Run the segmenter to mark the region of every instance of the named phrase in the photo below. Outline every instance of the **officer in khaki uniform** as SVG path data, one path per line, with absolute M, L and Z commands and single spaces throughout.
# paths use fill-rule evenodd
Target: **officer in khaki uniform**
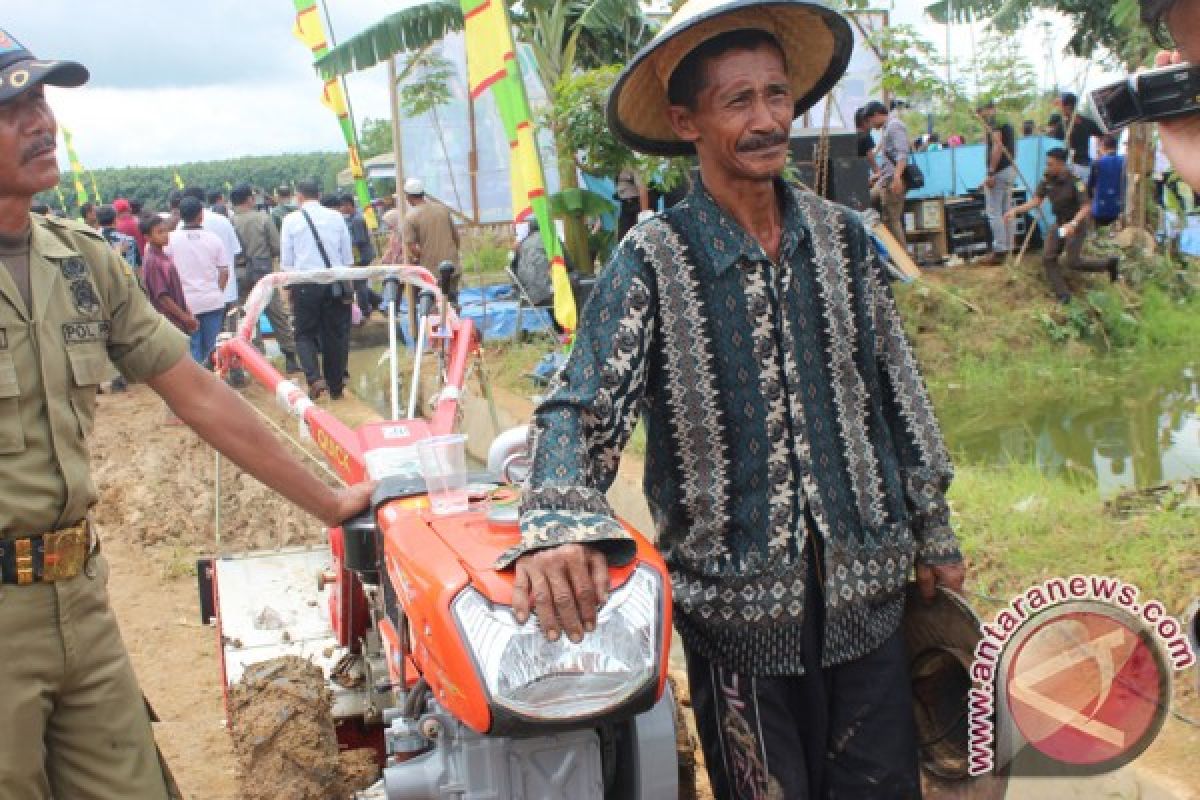
M 40 61 L 0 29 L 0 305 L 0 643 L 0 796 L 6 800 L 119 800 L 169 796 L 144 703 L 105 591 L 109 571 L 87 513 L 98 498 L 90 474 L 86 439 L 92 428 L 97 388 L 114 364 L 130 382 L 145 381 L 204 439 L 254 475 L 330 525 L 366 507 L 370 485 L 332 491 L 292 457 L 234 392 L 190 360 L 186 338 L 152 308 L 128 266 L 89 227 L 29 213 L 33 194 L 57 184 L 56 123 L 43 94 L 42 85 L 80 86 L 89 75 L 79 63 Z
M 1042 261 L 1047 280 L 1058 301 L 1065 304 L 1071 300 L 1071 294 L 1062 269 L 1086 272 L 1107 272 L 1111 281 L 1116 282 L 1119 277 L 1119 258 L 1115 256 L 1103 259 L 1088 258 L 1083 255 L 1084 244 L 1091 225 L 1091 204 L 1082 182 L 1073 175 L 1067 162 L 1068 154 L 1064 148 L 1052 148 L 1047 153 L 1046 172 L 1030 200 L 1009 210 L 1004 216 L 1007 221 L 1041 206 L 1045 201 L 1049 201 L 1056 223 L 1047 231 L 1044 243 Z M 1060 256 L 1064 256 L 1065 264 L 1060 265 Z

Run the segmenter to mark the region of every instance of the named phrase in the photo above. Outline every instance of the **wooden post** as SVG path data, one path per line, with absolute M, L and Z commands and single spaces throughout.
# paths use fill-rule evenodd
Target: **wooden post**
M 392 55 L 387 61 L 388 72 L 389 100 L 391 115 L 391 127 L 393 142 L 393 154 L 395 163 L 396 201 L 401 217 L 407 212 L 407 204 L 403 192 L 403 185 L 405 181 L 403 163 L 403 152 L 398 95 L 398 81 L 396 63 L 396 56 Z
M 404 184 L 403 149 L 398 96 L 398 79 L 395 53 L 387 61 L 388 73 L 389 97 L 395 168 L 395 197 L 400 225 L 408 211 L 408 205 L 403 189 Z M 410 284 L 407 288 L 407 297 L 409 329 L 412 342 L 416 342 L 417 334 L 416 289 Z M 393 236 L 402 237 L 401 230 L 393 231 Z M 402 248 L 401 261 L 406 259 Z M 420 358 L 422 354 L 415 354 L 415 358 Z
M 476 130 L 475 107 L 474 99 L 468 90 L 467 97 L 468 123 L 470 142 L 468 157 L 468 165 L 472 208 L 471 219 L 476 226 L 481 223 L 478 188 L 478 159 Z
M 1147 178 L 1153 171 L 1153 145 L 1149 125 L 1141 123 L 1130 126 L 1127 143 L 1125 181 L 1125 207 L 1124 214 L 1126 226 L 1137 229 L 1147 229 Z

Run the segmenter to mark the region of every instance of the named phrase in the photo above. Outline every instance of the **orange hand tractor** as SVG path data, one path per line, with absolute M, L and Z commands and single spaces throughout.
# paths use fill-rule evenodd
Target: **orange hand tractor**
M 254 664 L 290 653 L 322 667 L 333 699 L 333 717 L 341 747 L 375 747 L 383 778 L 357 797 L 400 799 L 673 800 L 678 796 L 674 701 L 666 680 L 671 629 L 670 580 L 655 546 L 634 530 L 638 554 L 631 564 L 611 571 L 612 594 L 600 612 L 597 627 L 579 643 L 547 640 L 533 619 L 518 625 L 510 608 L 513 574 L 492 568 L 497 556 L 519 540 L 516 512 L 526 437 L 518 431 L 505 432 L 492 444 L 487 471 L 469 475 L 467 511 L 435 515 L 415 447 L 423 438 L 454 433 L 466 373 L 481 344 L 473 323 L 458 317 L 427 270 L 414 267 L 374 267 L 270 274 L 252 290 L 241 329 L 218 346 L 218 370 L 241 367 L 272 392 L 314 441 L 344 481 L 379 480 L 371 511 L 328 530 L 328 548 L 293 548 L 212 558 L 209 598 L 221 638 L 221 666 L 227 691 Z M 281 373 L 252 345 L 254 324 L 273 291 L 289 283 L 383 277 L 390 338 L 392 418 L 349 428 Z M 402 285 L 417 294 L 417 353 L 436 353 L 440 382 L 428 420 L 416 414 L 422 357 L 415 357 L 406 418 L 401 418 L 396 363 L 396 308 Z

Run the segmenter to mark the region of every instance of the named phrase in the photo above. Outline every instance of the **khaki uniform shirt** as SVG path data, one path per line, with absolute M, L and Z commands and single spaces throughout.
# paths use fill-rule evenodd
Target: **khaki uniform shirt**
M 279 231 L 265 211 L 251 210 L 244 212 L 235 212 L 231 219 L 242 247 L 243 255 L 249 264 L 257 266 L 265 264 L 269 267 L 273 259 L 280 255 L 280 240 Z
M 459 261 L 459 238 L 448 209 L 440 204 L 427 200 L 409 211 L 404 220 L 403 227 L 403 236 L 406 244 L 416 244 L 420 247 L 419 264 L 432 272 L 436 278 L 438 265 L 443 261 L 449 260 L 456 265 L 456 273 L 461 273 L 461 265 Z
M 111 374 L 111 361 L 129 381 L 141 381 L 158 375 L 187 355 L 189 340 L 153 309 L 129 267 L 96 232 L 80 223 L 32 215 L 29 263 L 32 309 L 27 308 L 7 267 L 0 267 L 0 536 L 7 538 L 32 535 L 72 525 L 82 519 L 98 498 L 91 476 L 86 438 L 92 430 L 97 386 Z
M 1049 201 L 1056 221 L 1058 225 L 1064 225 L 1072 220 L 1087 200 L 1086 192 L 1077 178 L 1068 173 L 1057 177 L 1045 176 L 1036 188 L 1035 195 Z

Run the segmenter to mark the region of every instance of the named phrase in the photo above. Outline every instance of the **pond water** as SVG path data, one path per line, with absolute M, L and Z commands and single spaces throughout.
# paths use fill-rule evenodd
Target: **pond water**
M 1120 371 L 1086 392 L 1069 387 L 1039 391 L 1036 401 L 1005 397 L 972 398 L 963 390 L 941 405 L 940 414 L 947 442 L 957 462 L 990 465 L 1016 462 L 1035 464 L 1043 473 L 1095 485 L 1102 496 L 1200 475 L 1200 362 L 1188 361 L 1179 364 L 1151 365 Z
M 359 399 L 384 416 L 390 415 L 390 396 L 388 387 L 389 369 L 386 357 L 387 347 L 378 345 L 366 347 L 352 347 L 349 356 L 348 370 L 351 376 L 346 388 Z M 401 372 L 401 415 L 405 416 L 407 408 L 407 395 L 403 390 L 408 386 L 407 373 Z
M 957 390 L 939 407 L 939 416 L 956 463 L 995 465 L 1030 462 L 1046 473 L 1094 486 L 1105 496 L 1127 489 L 1147 487 L 1200 475 L 1200 362 L 1175 357 L 1174 362 L 1117 370 L 1097 387 L 1084 392 L 1069 386 L 1039 390 L 1037 401 L 1016 397 L 974 397 L 967 389 Z M 350 354 L 351 391 L 384 415 L 388 410 L 386 347 L 375 341 L 361 341 Z M 402 393 L 401 410 L 407 405 L 407 395 Z

